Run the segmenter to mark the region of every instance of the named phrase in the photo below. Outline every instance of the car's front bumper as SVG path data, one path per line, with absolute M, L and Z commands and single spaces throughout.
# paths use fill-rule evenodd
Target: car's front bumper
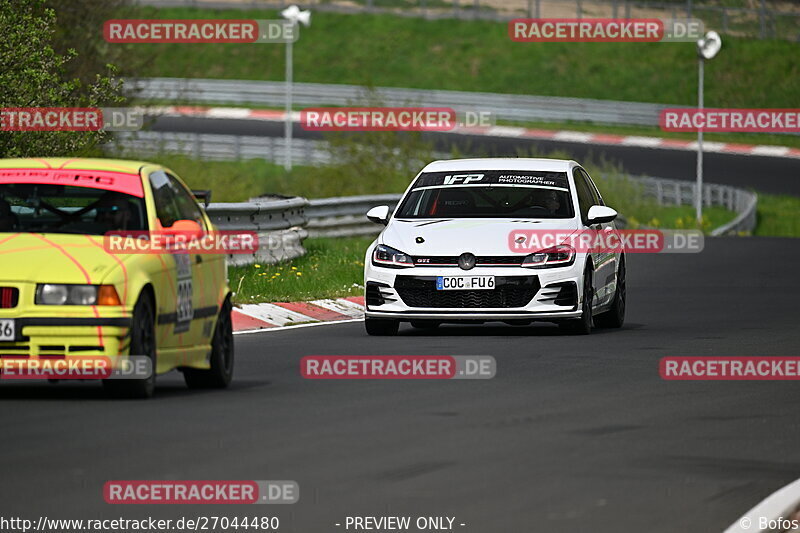
M 122 306 L 51 306 L 33 304 L 35 283 L 0 282 L 1 286 L 18 288 L 19 295 L 15 306 L 7 308 L 0 308 L 0 320 L 13 320 L 15 334 L 13 340 L 0 340 L 0 357 L 42 357 L 115 356 L 127 353 L 132 310 Z
M 372 318 L 386 318 L 402 320 L 472 321 L 554 321 L 577 318 L 581 316 L 579 296 L 582 292 L 582 266 L 577 264 L 549 269 L 530 269 L 518 267 L 477 267 L 468 271 L 450 267 L 416 267 L 405 269 L 391 269 L 368 264 L 365 270 L 366 304 L 366 316 Z M 435 284 L 436 276 L 494 276 L 496 281 L 495 289 L 467 291 L 436 291 Z
M 90 356 L 116 356 L 127 352 L 128 346 L 128 336 L 131 324 L 131 317 L 110 317 L 106 318 L 88 317 L 44 317 L 22 316 L 14 319 L 16 333 L 14 341 L 0 341 L 0 357 L 67 357 Z

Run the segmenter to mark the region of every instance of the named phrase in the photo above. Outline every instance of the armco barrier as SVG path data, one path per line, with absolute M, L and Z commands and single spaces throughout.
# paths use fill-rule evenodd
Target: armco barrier
M 393 210 L 402 195 L 398 194 L 384 194 L 382 195 L 374 195 L 328 198 L 311 200 L 306 211 L 309 219 L 307 227 L 310 236 L 324 236 L 333 237 L 371 235 L 377 234 L 381 227 L 367 220 L 365 214 L 370 209 L 378 205 L 388 205 Z
M 301 242 L 307 237 L 350 237 L 364 235 L 376 235 L 382 227 L 367 220 L 366 211 L 377 205 L 389 205 L 393 210 L 400 198 L 400 194 L 381 194 L 366 196 L 349 196 L 308 200 L 304 198 L 272 199 L 257 198 L 245 203 L 225 204 L 210 204 L 207 210 L 210 217 L 220 229 L 257 231 L 259 236 L 259 250 L 251 255 L 232 255 L 228 257 L 229 264 L 236 265 L 251 264 L 256 262 L 273 263 L 295 258 L 306 253 Z M 706 185 L 706 196 L 710 205 L 724 205 L 736 211 L 737 215 L 734 220 L 713 230 L 711 234 L 716 236 L 731 233 L 751 232 L 755 227 L 758 198 L 755 193 L 721 185 Z M 691 204 L 691 197 L 684 194 L 688 182 L 649 178 L 642 178 L 645 194 L 652 195 L 655 190 L 661 190 L 663 195 L 656 200 L 662 205 L 682 205 Z
M 227 160 L 262 159 L 282 164 L 285 152 L 285 140 L 281 137 L 205 134 L 178 132 L 139 131 L 135 132 L 115 132 L 114 144 L 108 145 L 108 149 L 117 155 L 132 154 L 140 156 L 151 156 L 163 153 L 178 154 L 205 160 Z M 293 139 L 291 147 L 291 157 L 294 164 L 313 165 L 323 165 L 330 162 L 330 153 L 324 149 L 324 141 L 301 139 Z
M 453 108 L 458 112 L 473 111 L 489 111 L 497 119 L 516 121 L 585 121 L 606 124 L 658 126 L 660 111 L 672 105 L 589 99 L 455 91 L 376 87 L 375 93 L 382 105 L 391 106 L 409 105 Z M 140 99 L 201 104 L 219 104 L 254 105 L 279 108 L 285 105 L 285 82 L 231 80 L 164 78 L 125 79 L 125 86 L 127 93 Z M 364 87 L 339 84 L 293 83 L 293 101 L 296 106 L 346 106 L 362 101 L 366 95 Z
M 243 203 L 212 203 L 206 209 L 214 224 L 221 230 L 244 230 L 257 232 L 259 237 L 259 248 L 254 254 L 236 254 L 228 256 L 228 264 L 233 265 L 253 264 L 257 262 L 272 263 L 295 258 L 306 254 L 301 242 L 309 235 L 304 227 L 307 222 L 304 211 L 309 202 L 303 197 L 270 197 L 256 199 Z
M 733 220 L 712 230 L 710 235 L 715 236 L 753 232 L 757 223 L 757 193 L 725 185 L 710 184 L 706 183 L 703 187 L 703 206 L 708 207 L 717 206 L 725 208 L 738 214 Z M 646 196 L 653 197 L 659 205 L 694 205 L 696 185 L 694 182 L 651 177 L 636 177 L 635 180 L 643 185 L 643 192 Z
M 285 230 L 293 226 L 308 228 L 310 236 L 348 236 L 376 234 L 380 228 L 366 220 L 365 213 L 371 206 L 383 204 L 395 205 L 400 195 L 373 195 L 320 199 L 297 205 L 286 199 L 255 199 L 248 203 L 230 204 L 211 204 L 210 211 L 212 218 L 221 220 L 220 228 L 262 231 Z M 277 162 L 283 162 L 284 140 L 270 137 L 200 134 L 144 131 L 140 132 L 119 132 L 116 137 L 118 143 L 113 151 L 117 154 L 157 155 L 163 153 L 178 153 L 211 160 L 233 160 L 256 158 Z M 703 194 L 704 206 L 721 206 L 738 213 L 734 221 L 712 230 L 712 235 L 749 232 L 755 229 L 757 200 L 756 193 L 725 185 L 705 184 Z M 654 198 L 659 205 L 694 205 L 695 182 L 643 176 L 631 178 L 642 185 L 644 194 Z M 330 153 L 323 141 L 295 139 L 292 148 L 292 163 L 302 165 L 319 165 L 330 161 Z M 290 213 L 298 208 L 302 214 Z M 242 261 L 245 257 L 237 257 L 233 261 Z M 300 223 L 302 217 L 307 217 L 307 222 Z M 276 227 L 262 224 L 281 225 Z
M 269 197 L 254 198 L 245 203 L 227 203 L 210 204 L 208 212 L 214 222 L 220 229 L 258 231 L 260 248 L 254 255 L 229 255 L 229 262 L 236 265 L 257 262 L 272 263 L 297 257 L 304 254 L 302 240 L 307 237 L 341 237 L 375 235 L 381 230 L 381 226 L 368 221 L 365 215 L 370 208 L 379 205 L 388 205 L 393 210 L 402 195 L 396 194 L 384 194 L 317 199 Z M 706 206 L 723 206 L 736 212 L 737 216 L 730 222 L 713 230 L 710 234 L 717 236 L 732 233 L 750 232 L 755 228 L 757 197 L 755 193 L 727 186 L 709 184 L 704 186 L 704 197 Z M 653 197 L 659 205 L 693 205 L 694 183 L 650 177 L 632 178 L 642 186 L 643 194 Z

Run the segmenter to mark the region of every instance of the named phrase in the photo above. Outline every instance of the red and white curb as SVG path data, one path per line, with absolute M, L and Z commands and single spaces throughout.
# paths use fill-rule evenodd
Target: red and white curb
M 684 140 L 644 136 L 627 136 L 598 133 L 588 133 L 564 130 L 560 131 L 507 126 L 492 126 L 490 127 L 457 127 L 445 133 L 477 135 L 492 137 L 522 138 L 598 145 L 627 146 L 643 148 L 697 151 L 697 142 Z M 226 107 L 168 106 L 140 108 L 148 115 L 161 116 L 190 116 L 208 118 L 252 120 L 283 121 L 285 117 L 285 111 Z M 771 145 L 755 145 L 713 142 L 704 142 L 703 147 L 705 152 L 758 156 L 800 158 L 800 148 Z M 292 121 L 300 123 L 300 112 L 292 112 Z
M 363 320 L 365 305 L 363 296 L 334 299 L 326 299 L 303 302 L 286 302 L 251 304 L 245 304 L 234 308 L 232 316 L 233 328 L 235 333 L 244 333 L 260 331 L 269 331 L 338 322 Z

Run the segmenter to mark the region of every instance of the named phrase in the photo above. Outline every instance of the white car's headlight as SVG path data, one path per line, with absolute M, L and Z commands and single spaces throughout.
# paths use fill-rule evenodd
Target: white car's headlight
M 372 256 L 372 261 L 373 265 L 391 268 L 404 268 L 413 267 L 414 265 L 412 257 L 405 253 L 390 247 L 383 245 L 378 245 L 374 250 Z
M 39 305 L 121 305 L 120 301 L 115 289 L 112 285 L 89 285 L 67 284 L 38 284 L 35 299 L 35 303 Z
M 551 268 L 572 265 L 574 262 L 576 250 L 572 246 L 566 245 L 559 245 L 551 248 L 530 254 L 523 259 L 521 266 L 525 268 Z

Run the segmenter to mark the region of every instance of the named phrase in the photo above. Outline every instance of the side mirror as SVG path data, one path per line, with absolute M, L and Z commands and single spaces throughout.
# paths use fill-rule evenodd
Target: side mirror
M 606 206 L 595 205 L 589 208 L 587 219 L 587 225 L 590 225 L 610 222 L 614 220 L 618 215 L 617 211 L 611 208 Z
M 198 202 L 202 202 L 204 207 L 206 208 L 209 206 L 211 199 L 211 190 L 191 190 L 193 195 Z
M 371 222 L 387 225 L 388 223 L 390 213 L 389 206 L 385 205 L 374 207 L 367 212 L 367 217 Z
M 181 236 L 185 239 L 198 239 L 202 237 L 204 233 L 202 228 L 199 223 L 193 220 L 184 219 L 175 221 L 171 226 L 161 229 L 161 233 L 168 236 Z

